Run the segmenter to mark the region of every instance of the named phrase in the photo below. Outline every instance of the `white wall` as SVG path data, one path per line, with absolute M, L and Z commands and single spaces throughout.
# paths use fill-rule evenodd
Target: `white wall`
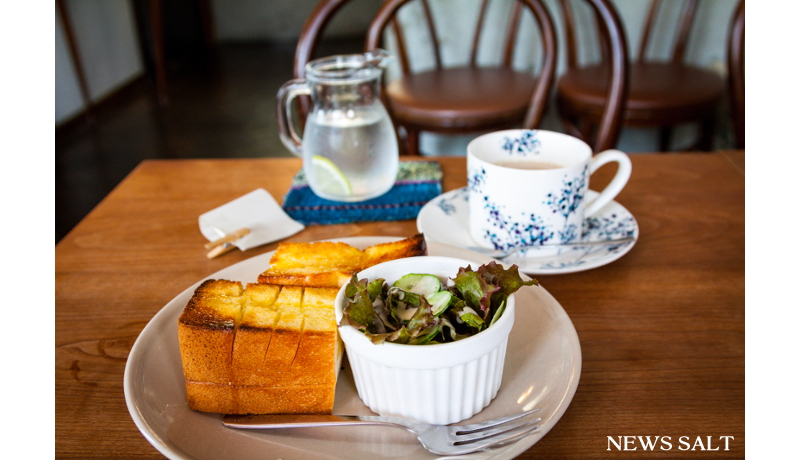
M 699 4 L 690 36 L 685 57 L 686 62 L 703 67 L 713 68 L 723 72 L 726 59 L 728 30 L 733 13 L 738 0 L 701 0 Z M 677 24 L 684 0 L 667 0 L 662 2 L 658 20 L 651 34 L 651 41 L 647 56 L 652 59 L 667 60 L 671 54 Z M 625 26 L 631 58 L 635 57 L 638 50 L 649 2 L 640 0 L 613 0 Z M 585 14 L 581 16 L 584 22 L 588 20 Z
M 145 70 L 138 39 L 132 0 L 67 0 L 67 7 L 86 76 L 91 100 L 97 101 L 143 74 Z M 235 1 L 213 0 L 212 4 L 218 40 L 222 42 L 267 40 L 278 41 L 296 41 L 306 18 L 317 4 L 317 0 L 239 0 Z M 85 107 L 73 62 L 69 52 L 61 18 L 56 10 L 55 37 L 55 122 L 57 126 L 83 111 Z M 354 0 L 342 8 L 326 30 L 326 36 L 345 36 L 365 30 L 382 0 Z
M 55 23 L 55 119 L 57 125 L 62 121 L 70 118 L 80 113 L 84 106 L 83 98 L 81 94 L 76 71 L 70 56 L 60 17 L 56 10 Z
M 140 51 L 132 0 L 67 0 L 67 6 L 87 81 L 91 101 L 97 101 L 136 78 L 144 73 L 144 66 Z M 56 59 L 56 100 L 55 107 L 56 125 L 67 120 L 84 109 L 84 103 L 80 92 L 76 73 L 67 45 L 60 17 L 57 13 L 55 47 Z

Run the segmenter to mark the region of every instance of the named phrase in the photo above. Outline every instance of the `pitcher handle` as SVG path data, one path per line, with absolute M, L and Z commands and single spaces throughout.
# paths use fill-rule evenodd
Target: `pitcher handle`
M 296 131 L 292 122 L 292 117 L 291 108 L 293 99 L 299 95 L 311 95 L 311 90 L 305 80 L 301 79 L 287 81 L 279 90 L 277 96 L 277 120 L 279 136 L 284 145 L 295 155 L 301 157 L 302 155 L 302 140 Z
M 590 203 L 588 203 L 585 209 L 585 216 L 588 217 L 596 213 L 603 207 L 614 199 L 626 184 L 631 174 L 632 168 L 630 158 L 624 153 L 618 150 L 607 150 L 594 156 L 590 163 L 589 174 L 591 175 L 602 166 L 610 162 L 618 162 L 618 169 L 616 175 L 605 189 Z

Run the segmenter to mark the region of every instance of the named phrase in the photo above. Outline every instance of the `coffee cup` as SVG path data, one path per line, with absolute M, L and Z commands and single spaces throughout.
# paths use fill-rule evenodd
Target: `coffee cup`
M 469 219 L 469 233 L 479 246 L 504 251 L 521 247 L 550 246 L 581 242 L 584 219 L 593 215 L 614 199 L 627 183 L 631 173 L 631 162 L 626 154 L 617 150 L 608 150 L 593 156 L 590 146 L 578 138 L 557 132 L 515 129 L 489 133 L 476 138 L 467 145 Z M 600 167 L 611 162 L 619 163 L 615 178 L 592 201 L 586 202 L 590 176 Z M 546 256 L 551 250 L 526 251 L 528 256 Z

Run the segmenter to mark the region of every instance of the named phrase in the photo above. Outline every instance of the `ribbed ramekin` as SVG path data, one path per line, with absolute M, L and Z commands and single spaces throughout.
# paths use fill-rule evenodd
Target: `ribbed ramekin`
M 340 326 L 339 331 L 344 344 L 359 396 L 372 411 L 384 416 L 397 416 L 425 423 L 444 425 L 461 421 L 475 415 L 488 405 L 496 396 L 501 384 L 508 337 L 514 322 L 515 302 L 513 294 L 508 300 L 505 310 L 496 323 L 476 335 L 456 342 L 430 345 L 409 345 L 390 343 L 375 345 L 361 332 L 350 326 Z M 420 256 L 387 262 L 368 268 L 357 275 L 359 279 L 384 279 L 390 284 L 408 273 L 421 273 L 437 275 L 443 280 L 455 277 L 460 267 L 479 268 L 466 260 L 444 257 Z M 345 288 L 341 288 L 336 299 L 335 308 L 337 322 L 341 321 Z

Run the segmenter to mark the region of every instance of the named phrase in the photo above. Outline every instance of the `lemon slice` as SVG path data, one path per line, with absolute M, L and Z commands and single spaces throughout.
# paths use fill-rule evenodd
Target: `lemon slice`
M 327 158 L 315 154 L 312 158 L 312 175 L 315 187 L 322 193 L 333 196 L 344 197 L 352 196 L 352 189 L 349 180 L 333 162 Z

